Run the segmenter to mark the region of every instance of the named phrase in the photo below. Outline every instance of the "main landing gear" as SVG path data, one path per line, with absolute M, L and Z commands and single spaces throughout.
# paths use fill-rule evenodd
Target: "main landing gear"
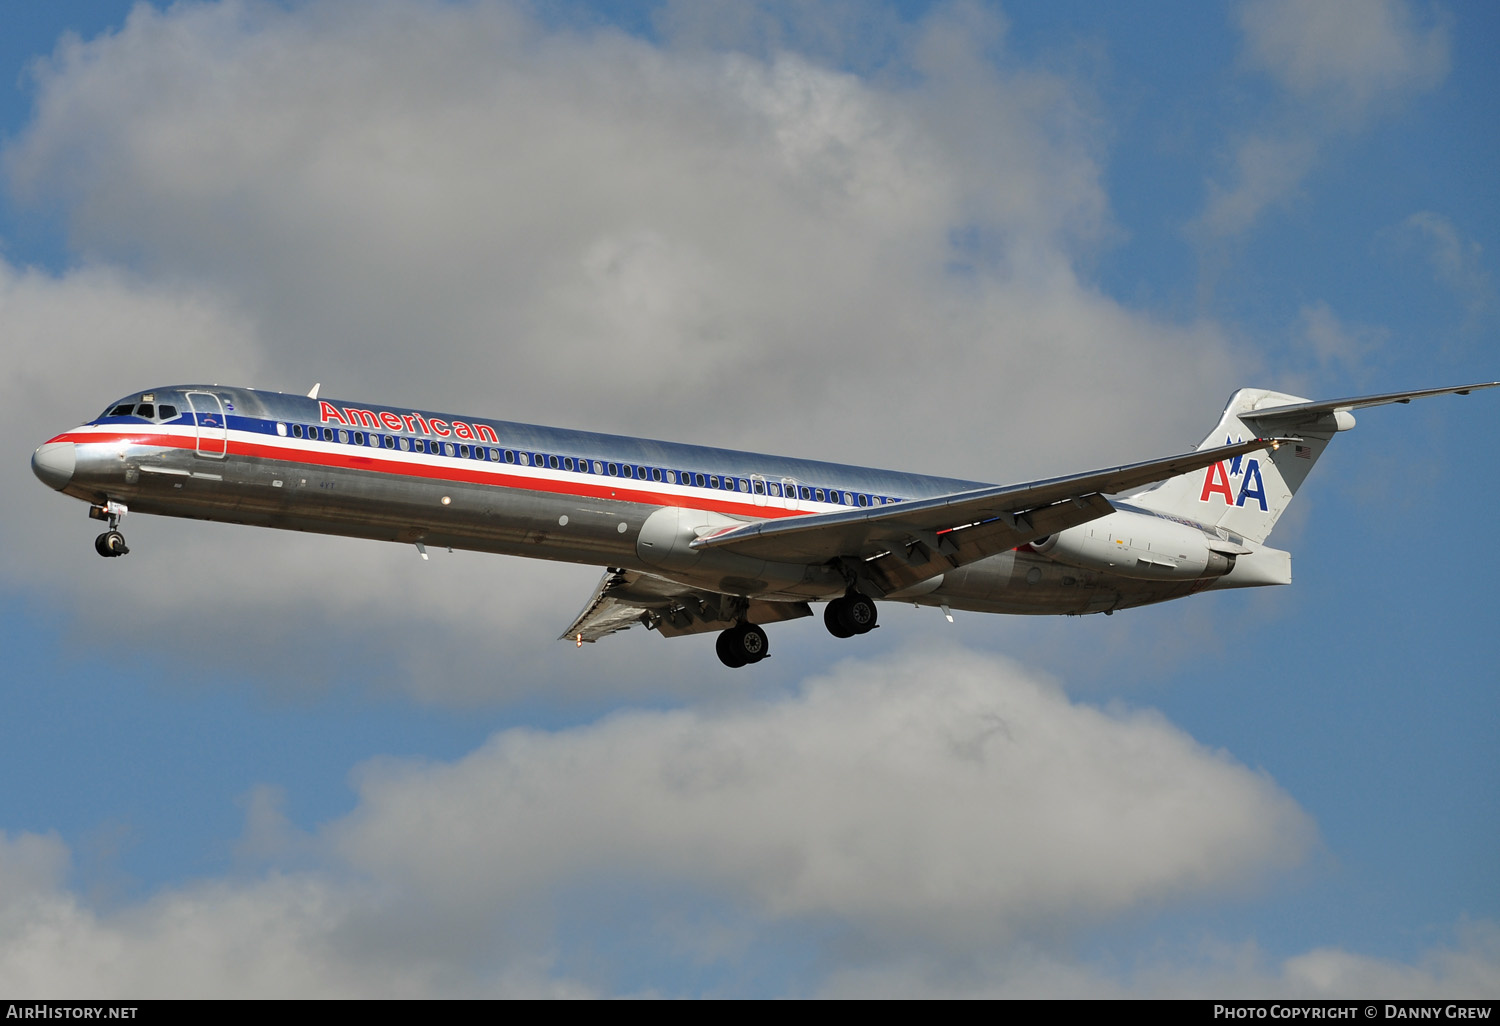
M 90 507 L 89 514 L 92 519 L 107 520 L 109 524 L 109 530 L 97 537 L 95 541 L 95 547 L 99 555 L 106 557 L 118 557 L 129 553 L 123 534 L 117 529 L 120 519 L 129 511 L 123 503 L 109 502 L 103 505 L 94 505 Z
M 867 633 L 877 627 L 877 611 L 875 601 L 856 591 L 852 590 L 843 596 L 828 602 L 824 616 L 826 628 L 836 637 L 846 638 Z M 716 640 L 716 653 L 723 664 L 732 668 L 738 668 L 759 661 L 767 656 L 769 646 L 767 634 L 760 626 L 743 622 L 720 633 Z
M 825 606 L 824 621 L 828 631 L 836 637 L 845 638 L 867 633 L 877 627 L 877 614 L 875 601 L 860 593 L 852 590 L 842 597 L 831 601 Z
M 759 661 L 767 656 L 769 644 L 766 632 L 759 626 L 747 623 L 741 623 L 720 633 L 716 641 L 716 653 L 724 665 L 735 669 Z

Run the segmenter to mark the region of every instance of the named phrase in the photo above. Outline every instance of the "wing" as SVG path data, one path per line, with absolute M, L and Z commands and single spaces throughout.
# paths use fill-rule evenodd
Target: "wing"
M 762 624 L 813 615 L 806 602 L 771 602 L 752 600 L 689 587 L 642 572 L 609 568 L 590 599 L 560 640 L 590 642 L 640 623 L 669 637 L 727 629 L 743 616 L 753 623 Z
M 1113 508 L 1106 496 L 1185 474 L 1240 455 L 1276 446 L 1280 440 L 1255 440 L 1104 470 L 1019 485 L 991 487 L 887 506 L 748 523 L 704 536 L 690 543 L 695 549 L 720 548 L 749 556 L 787 562 L 825 563 L 837 559 L 862 561 L 865 579 L 889 594 L 944 572 L 1111 513 Z

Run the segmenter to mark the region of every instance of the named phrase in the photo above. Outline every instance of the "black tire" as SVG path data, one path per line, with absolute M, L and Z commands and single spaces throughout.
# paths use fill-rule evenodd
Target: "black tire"
M 129 553 L 123 535 L 117 531 L 109 531 L 97 536 L 95 544 L 96 550 L 102 557 L 117 557 Z
M 723 631 L 716 640 L 716 653 L 723 664 L 735 669 L 764 659 L 768 653 L 769 644 L 768 637 L 761 627 L 751 624 L 743 624 Z
M 844 623 L 839 611 L 841 604 L 845 601 L 842 597 L 828 602 L 825 608 L 824 618 L 825 626 L 830 634 L 838 638 L 847 638 L 852 636 L 855 632 Z
M 747 664 L 748 660 L 736 644 L 737 628 L 731 628 L 720 633 L 716 639 L 715 646 L 718 657 L 725 666 L 732 668 L 738 668 Z

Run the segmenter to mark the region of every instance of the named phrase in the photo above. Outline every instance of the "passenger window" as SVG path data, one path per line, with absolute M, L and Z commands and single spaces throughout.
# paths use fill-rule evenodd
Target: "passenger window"
M 700 473 L 695 475 L 695 482 L 697 486 L 701 488 L 705 486 L 705 476 Z
M 504 450 L 505 463 L 510 464 L 514 464 L 516 460 L 515 453 L 511 450 Z M 523 459 L 523 465 L 524 463 L 524 457 Z
M 453 457 L 456 453 L 456 448 L 454 443 L 444 443 L 443 448 L 446 452 L 446 456 Z
M 563 457 L 563 469 L 570 471 L 574 470 L 574 460 L 570 457 Z
M 675 484 L 676 482 L 676 475 L 674 471 L 669 470 L 665 472 L 665 477 L 666 483 Z
M 501 461 L 501 457 L 500 450 L 492 448 L 488 450 L 489 460 L 497 463 Z
M 660 468 L 652 468 L 652 479 L 657 482 L 661 482 L 663 478 L 662 472 Z
M 858 506 L 864 507 L 868 505 L 868 496 L 861 494 L 857 496 Z
M 403 437 L 398 440 L 399 448 L 403 451 L 407 451 L 411 448 L 412 443 L 408 438 Z
M 465 444 L 462 444 L 458 446 L 459 454 L 462 458 L 469 458 L 470 454 L 469 446 Z
M 552 469 L 559 469 L 559 461 L 556 455 L 548 456 L 547 465 Z
M 353 435 L 354 444 L 359 445 L 364 445 L 365 441 L 364 432 L 355 431 Z
M 278 435 L 284 437 L 288 435 L 287 424 L 278 422 L 276 425 L 276 430 Z M 163 413 L 166 408 L 163 406 Z
M 303 438 L 303 430 L 301 425 L 292 425 L 291 432 L 292 430 L 292 436 L 296 438 Z
M 388 435 L 384 437 L 384 447 L 388 449 L 392 449 L 396 448 L 396 440 L 394 436 Z
M 347 431 L 342 429 L 338 429 L 337 434 L 337 440 L 341 443 L 347 443 L 349 440 L 349 436 Z
M 604 464 L 599 461 L 593 461 L 593 472 L 598 475 L 604 474 Z
M 738 479 L 737 483 L 739 492 L 749 492 L 749 482 L 745 479 Z

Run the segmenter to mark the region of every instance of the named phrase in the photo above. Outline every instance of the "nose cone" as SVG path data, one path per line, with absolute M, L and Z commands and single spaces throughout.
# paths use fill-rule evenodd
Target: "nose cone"
M 57 490 L 65 488 L 72 479 L 76 466 L 76 448 L 74 442 L 50 442 L 42 445 L 34 452 L 31 462 L 34 474 L 44 483 Z

